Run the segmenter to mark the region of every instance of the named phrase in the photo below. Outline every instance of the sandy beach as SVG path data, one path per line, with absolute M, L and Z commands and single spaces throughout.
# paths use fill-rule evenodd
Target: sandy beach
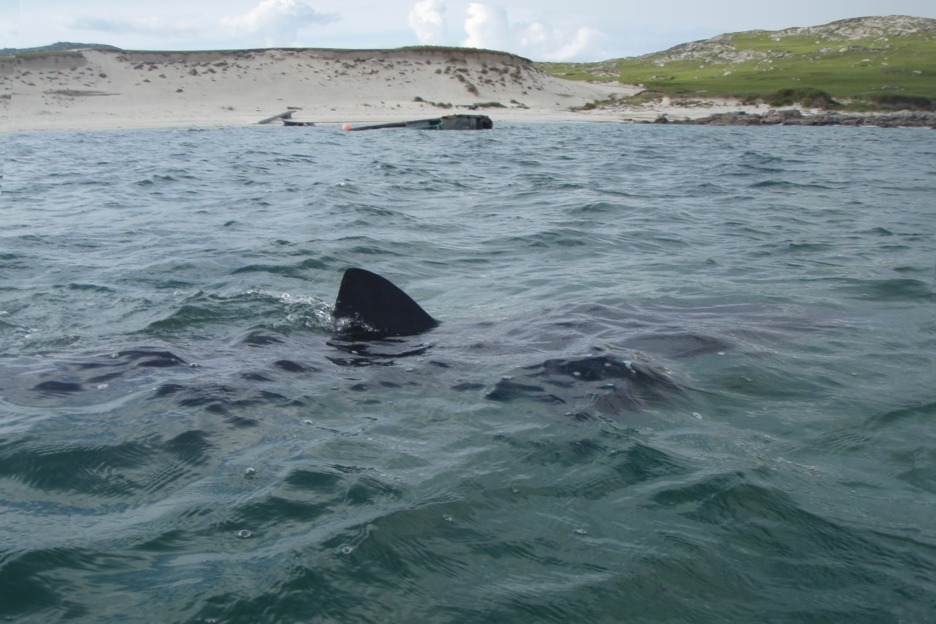
M 630 96 L 640 91 L 639 85 L 574 82 L 548 76 L 520 57 L 484 51 L 420 48 L 372 51 L 364 50 L 279 49 L 202 52 L 163 52 L 84 50 L 38 57 L 25 56 L 0 64 L 0 87 L 6 131 L 123 129 L 128 128 L 248 125 L 293 108 L 293 120 L 325 124 L 360 124 L 406 120 L 476 111 L 499 121 L 651 121 L 664 114 L 672 118 L 691 118 L 731 111 L 764 112 L 755 106 L 744 107 L 735 102 L 696 102 L 693 107 L 676 106 L 666 100 L 644 105 L 620 105 L 582 111 L 588 103 Z

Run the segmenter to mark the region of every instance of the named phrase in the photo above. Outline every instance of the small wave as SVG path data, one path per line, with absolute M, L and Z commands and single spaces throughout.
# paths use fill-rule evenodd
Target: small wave
M 620 211 L 625 208 L 620 204 L 599 201 L 585 204 L 570 212 L 576 213 L 589 214 L 602 214 L 615 213 Z
M 112 444 L 67 443 L 49 446 L 33 443 L 28 440 L 0 447 L 0 459 L 4 466 L 4 475 L 37 490 L 68 493 L 85 499 L 94 498 L 133 500 L 143 493 L 153 494 L 190 475 L 189 467 L 205 463 L 210 446 L 204 433 L 199 431 L 189 431 L 168 440 L 156 438 Z
M 311 258 L 307 258 L 295 264 L 287 265 L 275 265 L 253 264 L 240 267 L 231 272 L 232 275 L 237 275 L 251 273 L 267 273 L 296 278 L 305 278 L 310 271 L 330 269 L 328 262 L 322 260 Z
M 160 184 L 177 182 L 181 179 L 169 174 L 163 175 L 155 174 L 150 177 L 139 180 L 135 183 L 138 186 L 145 187 L 154 186 Z
M 856 296 L 874 301 L 904 301 L 936 299 L 936 293 L 930 284 L 919 280 L 907 278 L 896 278 L 892 279 L 872 280 L 854 280 L 844 289 Z
M 748 185 L 750 188 L 761 189 L 784 190 L 821 189 L 830 189 L 834 187 L 818 184 L 810 184 L 800 183 L 783 180 L 765 180 Z
M 147 336 L 165 338 L 187 333 L 202 334 L 206 332 L 210 335 L 221 332 L 229 335 L 234 327 L 245 331 L 266 324 L 276 327 L 296 327 L 315 330 L 331 330 L 330 310 L 328 305 L 312 296 L 298 296 L 287 293 L 274 293 L 258 289 L 251 289 L 239 294 L 224 296 L 199 293 L 189 298 L 163 318 L 152 322 L 140 333 Z
M 563 229 L 539 232 L 520 237 L 513 237 L 507 240 L 504 244 L 509 247 L 514 247 L 518 245 L 537 248 L 564 247 L 579 247 L 590 245 L 591 235 L 583 231 L 567 228 Z
M 868 422 L 868 427 L 873 431 L 885 430 L 893 425 L 915 420 L 922 424 L 936 416 L 936 401 L 917 405 L 897 408 L 875 416 Z
M 155 335 L 170 335 L 185 330 L 203 325 L 213 325 L 221 323 L 231 318 L 229 312 L 222 306 L 200 305 L 187 304 L 180 307 L 164 319 L 150 323 L 144 333 Z
M 829 243 L 795 242 L 791 241 L 786 244 L 786 247 L 780 250 L 793 253 L 812 252 L 824 252 L 834 250 L 835 246 Z
M 111 294 L 115 292 L 111 287 L 104 286 L 93 284 L 70 283 L 67 287 L 69 290 L 80 291 L 88 291 L 96 293 Z

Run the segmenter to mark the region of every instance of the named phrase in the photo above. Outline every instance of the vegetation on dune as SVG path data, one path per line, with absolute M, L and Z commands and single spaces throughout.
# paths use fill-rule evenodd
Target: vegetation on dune
M 15 51 L 11 54 L 0 57 L 5 60 L 14 60 L 17 58 L 23 59 L 53 57 L 81 57 L 81 53 L 76 50 L 48 50 L 42 49 L 38 50 Z
M 450 46 L 428 45 L 417 45 L 415 46 L 402 46 L 399 50 L 407 50 L 437 52 L 448 53 L 456 56 L 461 55 L 479 54 L 505 57 L 506 61 L 514 61 L 518 60 L 532 63 L 529 59 L 524 58 L 508 52 L 483 48 L 471 48 Z
M 415 96 L 413 99 L 414 102 L 427 104 L 438 108 L 449 109 L 453 108 L 453 104 L 442 102 L 435 102 L 427 100 L 419 96 Z M 500 102 L 492 101 L 487 102 L 477 102 L 472 105 L 474 109 L 497 108 L 509 108 Z M 514 100 L 510 100 L 512 104 L 519 108 L 526 108 L 526 106 Z
M 682 45 L 660 53 L 596 63 L 536 63 L 537 67 L 551 75 L 572 80 L 613 81 L 642 85 L 659 96 L 682 97 L 734 97 L 771 103 L 782 100 L 795 104 L 829 108 L 848 100 L 856 105 L 887 108 L 906 106 L 919 110 L 932 109 L 936 95 L 936 20 L 904 17 L 848 19 L 823 26 L 772 32 L 758 31 L 722 35 L 709 40 Z
M 424 103 L 438 108 L 449 109 L 454 106 L 450 103 L 429 101 L 419 96 L 415 96 L 413 101 L 417 103 Z

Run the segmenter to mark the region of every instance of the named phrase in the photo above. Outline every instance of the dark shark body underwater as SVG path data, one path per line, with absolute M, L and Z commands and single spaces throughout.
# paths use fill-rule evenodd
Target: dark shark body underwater
M 394 283 L 368 270 L 346 269 L 334 306 L 332 336 L 316 342 L 259 328 L 240 338 L 238 348 L 246 349 L 243 359 L 245 369 L 224 380 L 211 367 L 211 354 L 186 353 L 170 345 L 134 345 L 99 357 L 50 357 L 30 363 L 7 377 L 4 392 L 14 400 L 35 405 L 53 405 L 60 402 L 93 403 L 149 388 L 156 398 L 174 397 L 182 407 L 199 405 L 237 421 L 236 408 L 256 402 L 290 403 L 290 397 L 275 390 L 277 380 L 288 377 L 308 380 L 314 389 L 316 377 L 328 379 L 328 392 L 343 389 L 376 404 L 387 393 L 398 394 L 408 387 L 443 385 L 468 397 L 516 406 L 522 404 L 579 420 L 595 417 L 617 418 L 664 403 L 691 409 L 691 390 L 671 372 L 669 361 L 721 352 L 730 347 L 723 338 L 683 332 L 626 332 L 627 325 L 645 325 L 647 320 L 607 305 L 572 306 L 540 315 L 538 326 L 521 319 L 477 326 L 440 323 Z M 516 366 L 503 369 L 504 358 L 516 360 Z M 580 345 L 577 355 L 569 357 L 569 345 Z M 535 327 L 541 328 L 537 336 L 528 333 Z M 346 383 L 334 385 L 337 376 Z

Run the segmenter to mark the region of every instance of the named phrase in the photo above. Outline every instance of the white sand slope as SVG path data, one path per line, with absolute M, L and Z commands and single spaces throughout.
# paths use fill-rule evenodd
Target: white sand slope
M 356 50 L 286 49 L 202 52 L 138 52 L 87 50 L 38 57 L 24 56 L 0 64 L 0 92 L 8 131 L 37 130 L 62 130 L 251 124 L 295 106 L 295 120 L 322 123 L 364 123 L 416 119 L 467 111 L 470 105 L 497 103 L 498 107 L 482 106 L 478 111 L 496 120 L 589 120 L 612 121 L 656 118 L 662 111 L 685 117 L 694 111 L 670 111 L 655 105 L 587 111 L 576 110 L 591 102 L 632 95 L 640 90 L 636 85 L 576 83 L 547 76 L 525 59 L 506 54 L 466 49 L 416 49 L 376 51 Z M 698 115 L 716 113 L 711 104 L 698 111 Z M 727 108 L 734 110 L 739 106 L 727 102 Z

